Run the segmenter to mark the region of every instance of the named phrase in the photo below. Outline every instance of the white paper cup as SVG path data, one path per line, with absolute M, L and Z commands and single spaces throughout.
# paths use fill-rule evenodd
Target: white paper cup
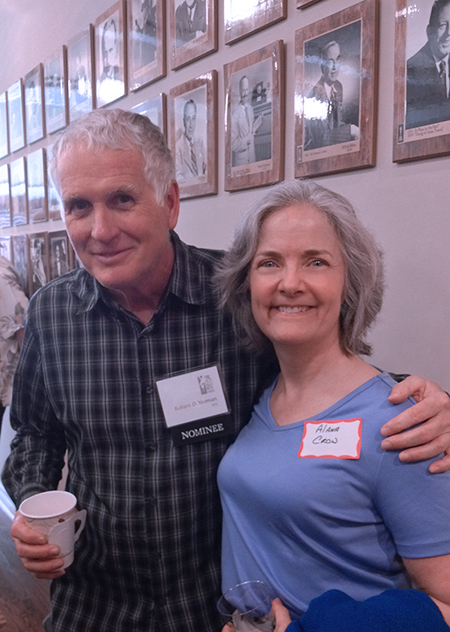
M 39 531 L 48 537 L 48 542 L 59 546 L 61 556 L 64 561 L 64 569 L 72 564 L 74 557 L 74 546 L 84 529 L 87 510 L 76 510 L 77 498 L 69 492 L 56 490 L 36 494 L 24 500 L 19 507 L 19 512 L 24 516 L 25 520 L 30 527 Z

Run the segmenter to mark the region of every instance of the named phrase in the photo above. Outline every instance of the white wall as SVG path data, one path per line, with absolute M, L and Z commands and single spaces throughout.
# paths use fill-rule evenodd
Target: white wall
M 435 380 L 450 391 L 450 156 L 399 165 L 392 162 L 393 85 L 395 0 L 381 0 L 381 30 L 377 166 L 373 168 L 320 178 L 320 183 L 348 197 L 375 234 L 386 253 L 388 288 L 381 316 L 371 335 L 374 346 L 373 362 L 386 369 L 419 374 Z M 169 89 L 214 68 L 219 71 L 219 195 L 183 202 L 178 231 L 184 240 L 201 246 L 225 248 L 229 244 L 239 210 L 261 193 L 260 189 L 231 193 L 224 192 L 224 143 L 223 132 L 224 110 L 223 65 L 278 39 L 285 40 L 287 57 L 286 131 L 286 179 L 294 176 L 294 34 L 296 29 L 354 4 L 356 0 L 323 0 L 303 11 L 296 10 L 296 0 L 288 0 L 288 19 L 231 46 L 224 45 L 223 27 L 219 27 L 219 51 L 176 71 L 168 71 L 167 77 L 118 101 L 115 105 L 128 108 L 161 92 L 168 93 Z M 110 6 L 113 0 L 0 0 L 0 93 L 46 58 Z M 52 137 L 32 145 L 33 150 L 51 143 Z M 223 0 L 219 0 L 219 24 L 223 25 Z M 24 233 L 24 228 L 14 228 L 3 234 Z M 28 147 L 13 156 L 27 155 Z M 51 225 L 40 225 L 39 230 L 48 230 Z M 51 230 L 58 228 L 53 222 Z

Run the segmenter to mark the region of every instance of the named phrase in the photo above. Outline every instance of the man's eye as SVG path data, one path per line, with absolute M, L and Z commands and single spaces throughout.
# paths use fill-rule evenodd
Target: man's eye
M 74 200 L 65 206 L 66 215 L 67 214 L 73 213 L 77 214 L 81 213 L 85 211 L 89 208 L 89 204 L 86 201 L 82 200 Z
M 128 204 L 132 201 L 132 197 L 130 195 L 126 194 L 121 194 L 116 196 L 116 203 L 121 204 L 119 205 L 124 205 Z

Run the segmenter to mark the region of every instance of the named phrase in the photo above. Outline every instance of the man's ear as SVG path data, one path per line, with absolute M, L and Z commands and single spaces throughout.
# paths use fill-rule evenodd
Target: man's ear
M 173 181 L 170 186 L 166 194 L 165 199 L 166 204 L 168 211 L 168 225 L 170 230 L 173 230 L 176 226 L 179 216 L 180 196 L 178 183 L 175 181 Z

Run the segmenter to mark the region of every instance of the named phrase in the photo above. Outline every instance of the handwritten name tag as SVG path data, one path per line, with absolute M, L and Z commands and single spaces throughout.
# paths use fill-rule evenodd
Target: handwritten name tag
M 361 417 L 354 419 L 350 419 L 327 421 L 311 421 L 304 424 L 303 436 L 298 455 L 299 458 L 329 458 L 352 459 L 359 459 L 361 447 L 362 421 Z

